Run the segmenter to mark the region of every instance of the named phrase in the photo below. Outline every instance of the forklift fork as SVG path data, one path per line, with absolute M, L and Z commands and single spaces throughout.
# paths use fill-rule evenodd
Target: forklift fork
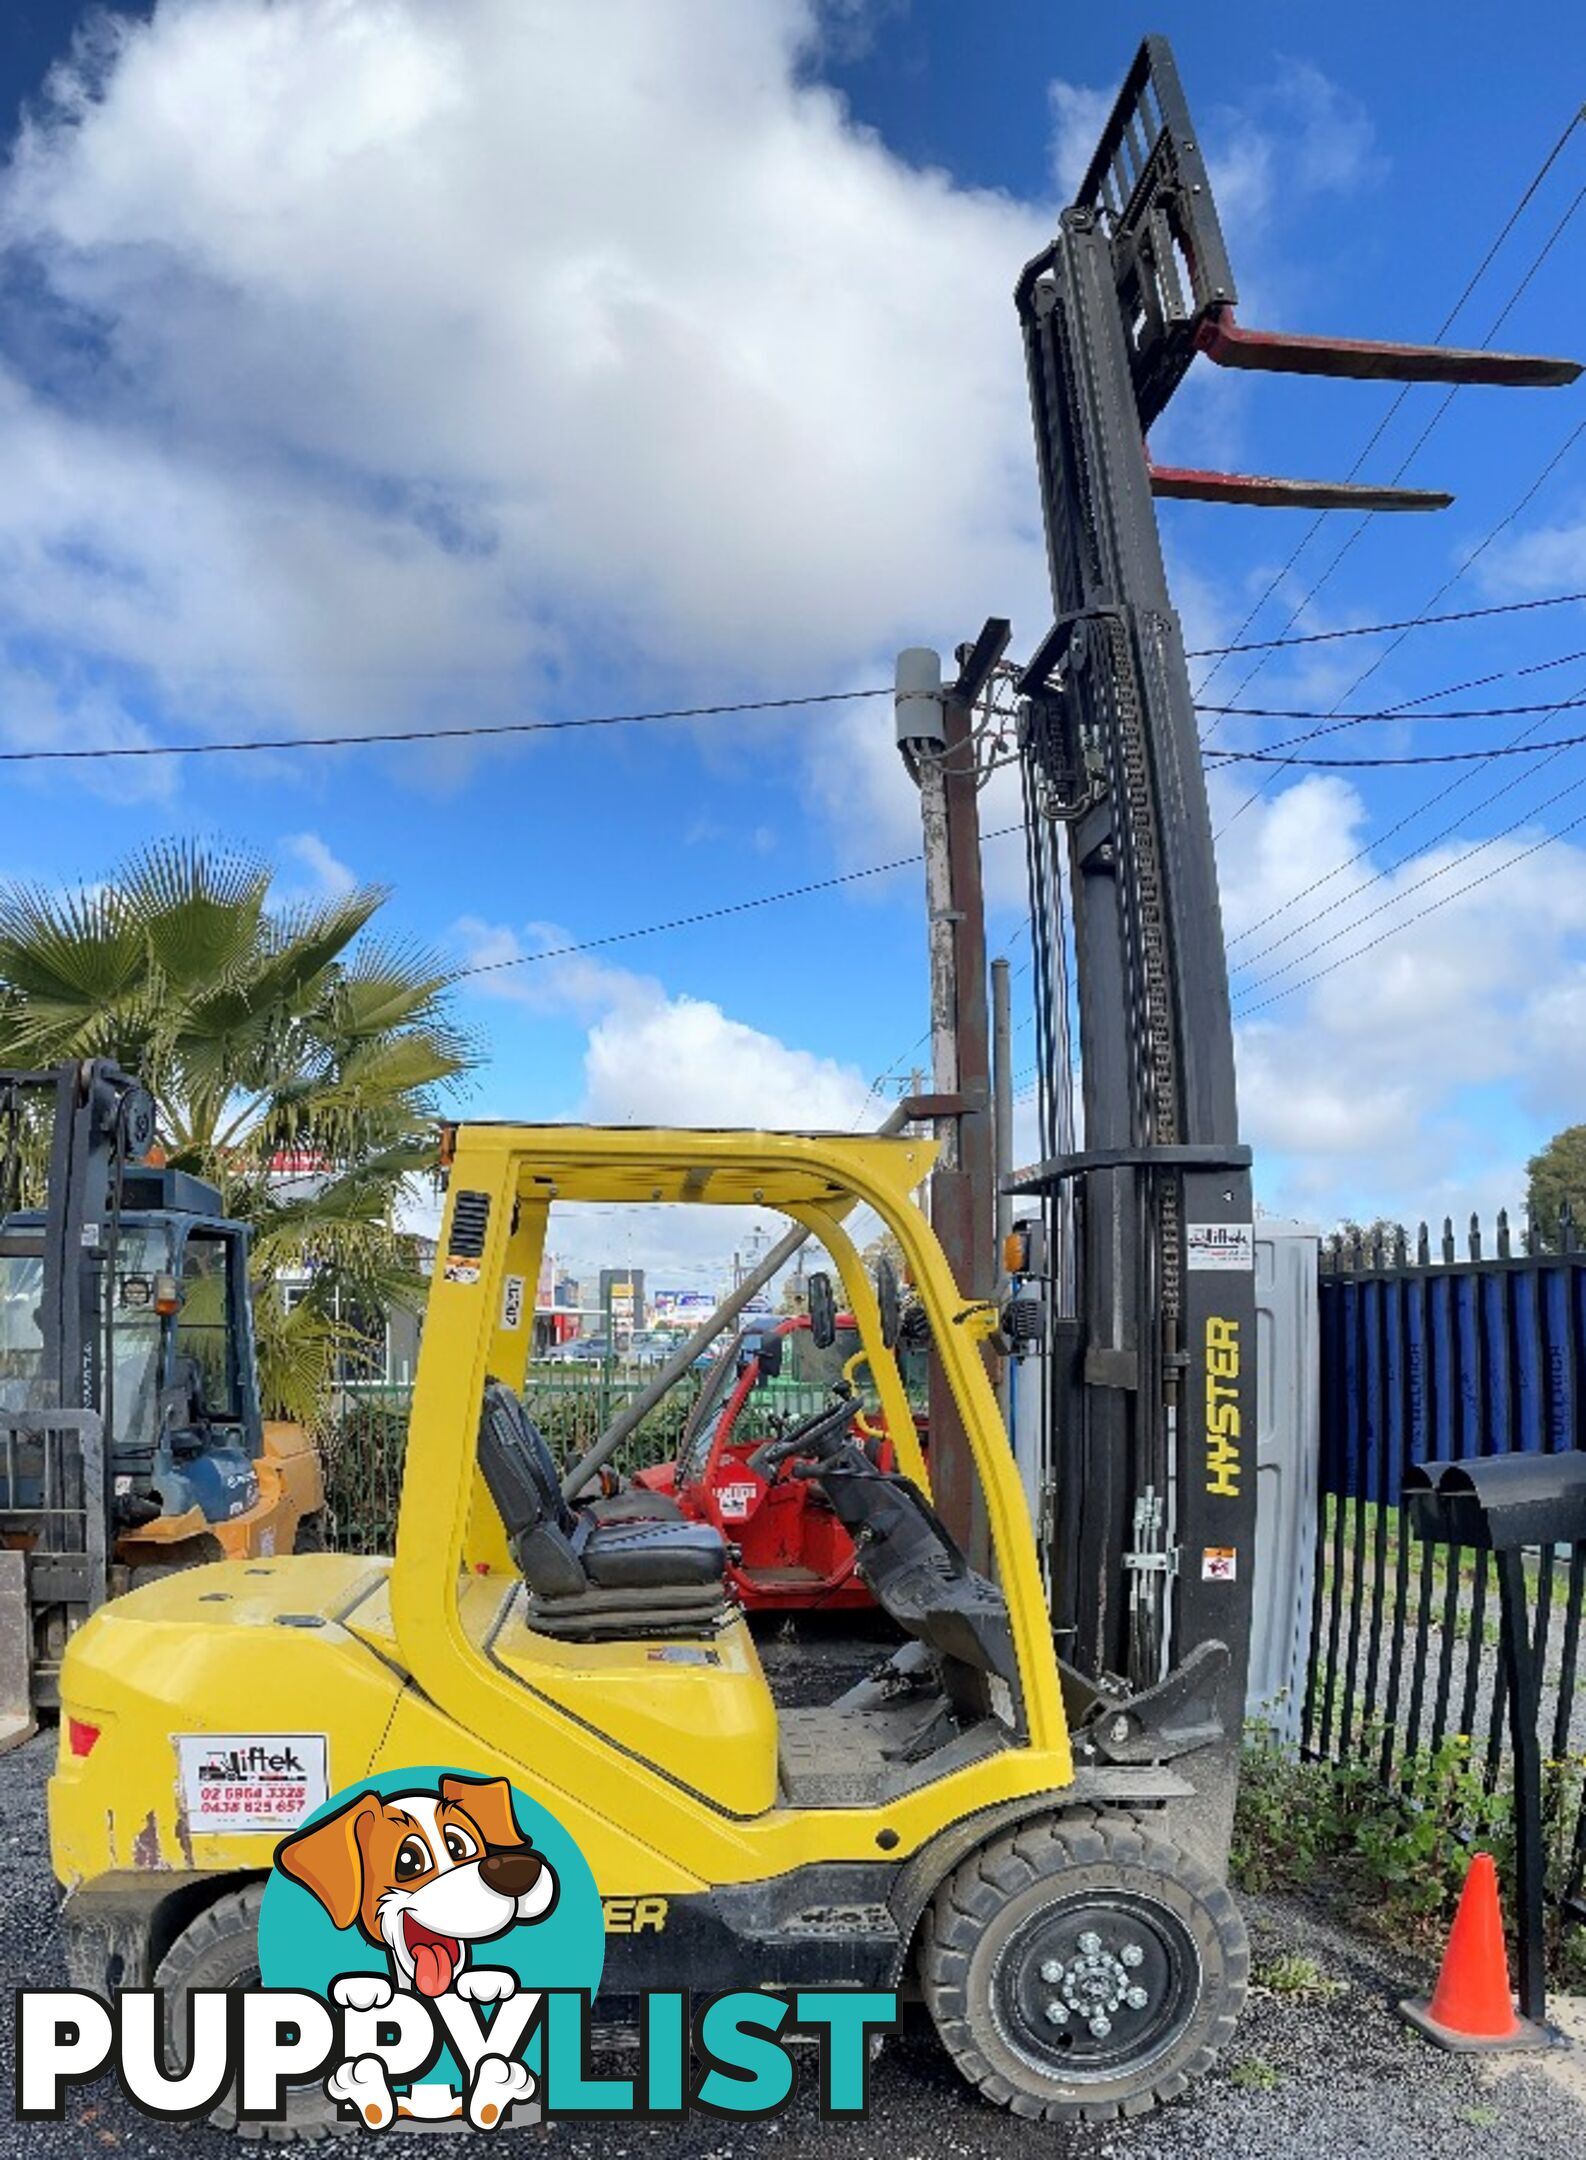
M 1559 387 L 1575 381 L 1581 364 L 1567 358 L 1245 328 L 1236 318 L 1237 294 L 1209 182 L 1170 48 L 1155 36 L 1143 42 L 1069 215 L 1088 213 L 1108 236 L 1141 425 L 1147 429 L 1166 406 L 1197 352 L 1223 369 L 1343 379 L 1508 387 Z M 1147 452 L 1152 491 L 1160 497 L 1261 506 L 1368 511 L 1428 510 L 1446 507 L 1453 497 L 1443 492 L 1154 467 Z

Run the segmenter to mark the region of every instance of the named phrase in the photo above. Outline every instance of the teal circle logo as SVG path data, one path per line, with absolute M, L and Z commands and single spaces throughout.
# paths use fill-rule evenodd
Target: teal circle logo
M 266 1987 L 302 1989 L 327 1997 L 336 1978 L 358 1972 L 383 1977 L 395 1988 L 433 1999 L 476 1991 L 480 1971 L 511 1974 L 518 1990 L 597 1990 L 602 1972 L 605 1943 L 602 1907 L 591 1870 L 573 1839 L 546 1807 L 499 1776 L 428 1766 L 381 1772 L 333 1796 L 279 1845 L 263 1897 L 259 1930 L 260 1975 Z

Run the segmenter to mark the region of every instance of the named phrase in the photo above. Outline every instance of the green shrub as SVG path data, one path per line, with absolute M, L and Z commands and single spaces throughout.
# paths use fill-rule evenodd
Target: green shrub
M 1511 1877 L 1514 1857 L 1514 1795 L 1506 1776 L 1490 1787 L 1465 1735 L 1398 1756 L 1389 1782 L 1383 1781 L 1384 1729 L 1367 1726 L 1356 1734 L 1356 1751 L 1338 1760 L 1303 1761 L 1263 1726 L 1249 1729 L 1230 1862 L 1235 1883 L 1250 1891 L 1319 1891 L 1344 1907 L 1352 1923 L 1385 1938 L 1431 1943 L 1451 1917 L 1474 1852 L 1492 1852 L 1502 1877 Z M 1583 1761 L 1573 1758 L 1547 1765 L 1543 1799 L 1550 1890 L 1557 1896 L 1567 1887 L 1583 1790 Z M 1586 1951 L 1576 1930 L 1556 1926 L 1548 1955 L 1558 1977 L 1571 1982 L 1586 1972 Z

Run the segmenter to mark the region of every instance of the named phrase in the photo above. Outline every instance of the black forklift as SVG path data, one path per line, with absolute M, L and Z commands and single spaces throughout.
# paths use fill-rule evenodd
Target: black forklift
M 227 1218 L 215 1186 L 158 1161 L 156 1107 L 148 1091 L 110 1060 L 96 1059 L 39 1071 L 0 1069 L 0 1748 L 28 1736 L 39 1712 L 57 1709 L 59 1665 L 69 1636 L 106 1597 L 167 1570 L 225 1557 L 262 1557 L 311 1538 L 324 1504 L 318 1457 L 302 1429 L 261 1418 L 249 1285 L 247 1226 Z

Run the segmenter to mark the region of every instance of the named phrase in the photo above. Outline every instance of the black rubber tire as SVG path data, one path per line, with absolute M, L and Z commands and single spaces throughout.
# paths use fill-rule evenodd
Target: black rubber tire
M 320 1508 L 301 1517 L 296 1528 L 292 1550 L 294 1555 L 315 1554 L 328 1551 L 328 1517 L 326 1509 Z
M 963 2076 L 993 2102 L 1023 2117 L 1063 2122 L 1105 2122 L 1145 2113 L 1203 2075 L 1233 2032 L 1248 1981 L 1249 1955 L 1245 1927 L 1226 1885 L 1125 1816 L 1087 1814 L 1043 1819 L 992 1842 L 962 1863 L 942 1884 L 922 1923 L 918 1962 L 923 1997 L 941 2040 Z M 1140 1935 L 1164 1951 L 1159 1966 L 1161 2001 L 1150 2012 L 1154 2034 L 1130 2060 L 1126 2032 L 1112 2052 L 1125 2059 L 1088 2066 L 1077 2060 L 1087 2047 L 1104 2057 L 1107 2044 L 1063 2034 L 1024 2014 L 1018 1990 L 1028 1986 L 1042 1928 L 1081 1923 L 1084 1915 L 1110 1910 L 1122 1934 Z
M 187 2028 L 186 1995 L 190 1989 L 242 1988 L 259 1986 L 258 1922 L 264 1884 L 254 1883 L 224 1896 L 200 1913 L 174 1942 L 156 1971 L 154 1985 L 163 1991 L 168 2045 L 178 2060 Z M 238 2122 L 234 2097 L 228 2094 L 208 2118 L 216 2127 L 233 2132 L 245 2140 L 273 2143 L 308 2143 L 356 2131 L 356 2124 L 339 2120 L 336 2108 L 317 2084 L 288 2090 L 285 2117 L 278 2123 Z

